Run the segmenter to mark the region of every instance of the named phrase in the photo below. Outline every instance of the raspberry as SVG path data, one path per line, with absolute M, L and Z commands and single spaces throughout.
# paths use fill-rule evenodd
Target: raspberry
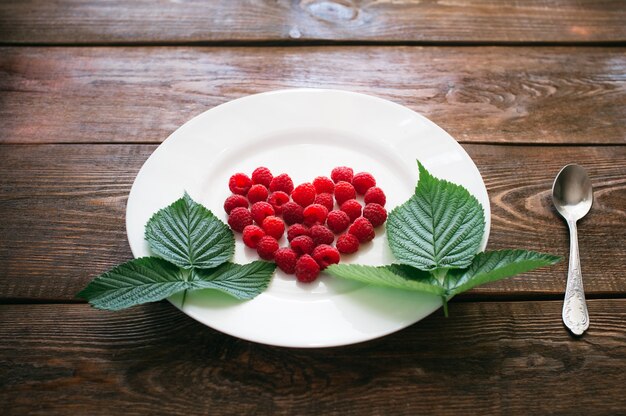
M 341 181 L 345 181 L 346 182 L 351 183 L 353 178 L 353 169 L 348 167 L 343 166 L 341 167 L 336 167 L 332 170 L 331 174 L 331 178 L 336 184 Z
M 311 237 L 304 235 L 296 237 L 290 243 L 291 247 L 298 255 L 309 254 L 314 250 L 315 244 Z
M 334 207 L 334 199 L 332 194 L 328 193 L 318 193 L 315 198 L 314 203 L 315 204 L 323 205 L 329 211 L 331 211 Z
M 370 241 L 374 238 L 375 234 L 373 227 L 369 220 L 364 217 L 358 217 L 349 228 L 348 232 L 356 237 L 362 243 Z
M 263 185 L 257 184 L 252 186 L 247 193 L 247 197 L 250 203 L 253 204 L 260 201 L 266 201 L 268 197 L 268 190 Z
M 358 250 L 359 246 L 359 240 L 352 234 L 347 233 L 339 236 L 337 240 L 336 247 L 339 252 L 343 254 L 350 254 L 354 253 Z
M 252 217 L 250 212 L 247 208 L 241 207 L 237 207 L 232 210 L 228 218 L 228 224 L 234 231 L 238 232 L 242 232 L 245 227 L 252 224 Z
M 382 205 L 375 203 L 370 203 L 365 206 L 363 212 L 363 216 L 369 220 L 373 227 L 377 227 L 381 225 L 386 221 L 387 217 L 387 213 L 385 209 Z
M 282 205 L 289 202 L 289 195 L 282 191 L 276 191 L 269 195 L 268 201 L 274 209 L 277 215 L 282 215 Z
M 363 195 L 367 192 L 367 190 L 376 185 L 376 181 L 371 174 L 364 172 L 355 174 L 352 181 L 352 184 L 358 194 Z
M 332 264 L 338 264 L 340 260 L 340 254 L 338 250 L 330 245 L 323 244 L 316 247 L 311 255 L 318 264 L 322 270 Z
M 269 188 L 271 182 L 273 178 L 271 171 L 266 167 L 258 167 L 252 172 L 251 179 L 253 184 L 260 184 L 268 188 Z
M 290 243 L 294 238 L 295 238 L 302 235 L 309 236 L 310 236 L 310 229 L 306 226 L 305 225 L 296 223 L 297 224 L 291 225 L 287 231 L 287 238 Z
M 259 240 L 257 246 L 257 252 L 260 257 L 265 260 L 273 260 L 275 252 L 279 249 L 279 245 L 276 239 L 273 237 L 266 235 Z
M 242 195 L 233 194 L 226 199 L 224 203 L 224 209 L 228 215 L 235 207 L 241 207 L 248 208 L 248 200 Z
M 282 219 L 275 216 L 268 216 L 263 220 L 262 224 L 262 228 L 266 234 L 271 236 L 278 240 L 281 238 L 285 230 L 285 225 Z
M 322 225 L 315 225 L 310 228 L 310 235 L 314 242 L 316 246 L 323 244 L 327 245 L 332 244 L 334 240 L 334 236 L 333 232 L 326 227 Z
M 327 217 L 327 227 L 335 233 L 339 233 L 344 231 L 348 228 L 350 224 L 350 220 L 349 215 L 342 211 L 331 211 Z
M 290 195 L 294 188 L 293 180 L 286 174 L 280 174 L 272 179 L 269 188 L 271 192 L 281 191 L 286 193 L 286 194 Z
M 263 229 L 255 225 L 247 225 L 243 230 L 243 241 L 245 245 L 251 248 L 255 249 L 257 246 L 260 239 L 266 235 Z
M 317 223 L 324 224 L 326 220 L 328 213 L 328 209 L 322 205 L 317 204 L 312 204 L 303 209 L 303 213 L 304 219 L 304 224 L 309 226 Z
M 335 185 L 333 181 L 327 177 L 322 176 L 318 176 L 313 180 L 313 184 L 318 194 L 326 193 L 333 194 Z
M 386 197 L 382 189 L 378 187 L 370 187 L 365 194 L 364 199 L 364 203 L 367 204 L 372 203 L 376 203 L 384 207 L 386 203 Z
M 296 263 L 295 270 L 295 274 L 298 281 L 305 283 L 309 283 L 313 281 L 319 276 L 320 268 L 316 261 L 310 255 L 306 254 L 298 259 Z
M 297 186 L 293 191 L 291 196 L 294 201 L 303 207 L 305 207 L 313 203 L 315 199 L 316 194 L 315 187 L 310 183 L 304 183 Z
M 266 217 L 275 215 L 275 211 L 271 204 L 267 202 L 261 201 L 254 203 L 251 207 L 251 212 L 252 218 L 258 225 L 262 225 L 263 221 Z
M 345 212 L 349 217 L 350 221 L 353 221 L 360 216 L 361 216 L 362 208 L 361 204 L 355 199 L 350 199 L 341 204 L 341 211 Z
M 252 185 L 251 179 L 246 175 L 242 173 L 236 173 L 230 177 L 229 182 L 229 189 L 235 194 L 246 195 L 248 191 Z
M 335 189 L 335 199 L 340 206 L 344 202 L 350 199 L 356 199 L 356 192 L 353 186 L 349 182 L 341 181 L 336 184 Z
M 291 225 L 296 223 L 300 223 L 304 220 L 303 212 L 303 208 L 295 202 L 288 202 L 282 205 L 282 212 L 283 218 L 286 224 Z
M 292 249 L 288 248 L 279 248 L 274 254 L 274 260 L 279 268 L 284 272 L 288 274 L 294 274 L 298 255 Z

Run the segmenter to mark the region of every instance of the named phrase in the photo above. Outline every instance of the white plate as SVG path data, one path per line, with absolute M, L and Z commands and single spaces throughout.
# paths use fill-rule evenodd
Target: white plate
M 418 177 L 416 159 L 420 160 L 434 175 L 465 186 L 484 206 L 487 225 L 483 241 L 485 248 L 490 228 L 490 207 L 486 189 L 479 172 L 469 156 L 453 138 L 431 121 L 403 106 L 372 96 L 336 90 L 296 89 L 270 92 L 237 99 L 204 112 L 183 125 L 156 149 L 140 170 L 129 195 L 126 218 L 128 238 L 135 257 L 151 255 L 144 237 L 144 226 L 153 213 L 180 198 L 185 190 L 197 201 L 205 205 L 226 222 L 223 202 L 229 194 L 228 179 L 235 172 L 251 173 L 257 166 L 268 166 L 274 174 L 289 173 L 296 184 L 311 180 L 320 175 L 329 175 L 333 166 L 348 165 L 359 171 L 370 171 L 388 196 L 387 208 L 391 209 L 411 196 Z M 219 331 L 248 340 L 271 345 L 295 347 L 329 347 L 365 341 L 397 331 L 422 319 L 440 307 L 442 303 L 437 296 L 367 286 L 322 275 L 314 284 L 297 284 L 293 277 L 277 271 L 268 290 L 251 301 L 241 302 L 212 290 L 188 293 L 182 312 Z M 380 265 L 392 262 L 384 231 L 378 231 L 375 240 L 341 262 Z M 245 247 L 238 234 L 234 262 L 243 263 L 258 259 L 256 252 Z M 180 308 L 180 297 L 169 299 Z

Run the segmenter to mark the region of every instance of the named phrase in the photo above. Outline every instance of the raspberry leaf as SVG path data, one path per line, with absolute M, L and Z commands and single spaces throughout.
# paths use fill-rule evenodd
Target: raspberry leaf
M 240 300 L 252 299 L 264 291 L 268 286 L 276 267 L 276 263 L 263 261 L 254 261 L 244 265 L 229 263 L 223 264 L 215 269 L 206 270 L 194 269 L 192 283 L 199 288 L 216 289 L 228 294 Z
M 154 257 L 142 257 L 120 265 L 94 279 L 87 287 L 77 294 L 78 297 L 85 299 L 94 307 L 107 310 L 119 310 L 140 304 L 162 300 L 181 291 L 203 289 L 215 289 L 226 293 L 240 300 L 252 299 L 266 289 L 275 269 L 275 264 L 262 261 L 257 261 L 244 265 L 225 263 L 213 269 L 205 270 L 195 269 L 190 271 L 178 267 L 164 260 Z
M 419 178 L 414 195 L 407 201 L 393 210 L 389 215 L 386 226 L 389 245 L 398 262 L 423 270 L 448 269 L 468 267 L 479 248 L 484 233 L 485 221 L 482 206 L 464 187 L 433 177 L 418 160 Z
M 469 268 L 461 270 L 451 270 L 446 277 L 445 282 L 446 290 L 450 296 L 466 291 L 476 286 L 506 278 L 518 274 L 530 271 L 540 267 L 556 264 L 560 261 L 560 257 L 538 252 L 523 250 L 501 250 L 481 253 L 475 256 Z
M 143 257 L 124 263 L 97 277 L 88 284 L 86 288 L 77 294 L 78 297 L 88 300 L 91 305 L 99 309 L 118 310 L 144 303 L 161 300 L 186 289 L 192 288 L 192 284 L 188 280 L 190 272 L 182 269 L 164 260 L 154 257 Z
M 337 264 L 332 265 L 325 269 L 325 272 L 335 277 L 357 281 L 368 284 L 385 287 L 423 292 L 441 296 L 445 295 L 446 291 L 430 273 L 409 266 L 396 264 L 384 266 L 372 266 L 348 264 Z
M 176 265 L 185 269 L 198 268 L 207 269 L 215 267 L 229 260 L 234 252 L 234 236 L 230 228 L 211 213 L 208 209 L 194 201 L 186 192 L 184 196 L 169 206 L 160 210 L 151 217 L 146 226 L 145 237 L 154 253 Z

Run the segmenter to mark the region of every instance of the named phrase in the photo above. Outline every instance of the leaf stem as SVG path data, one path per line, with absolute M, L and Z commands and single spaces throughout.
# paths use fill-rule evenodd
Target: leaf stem
M 449 315 L 448 312 L 448 306 L 447 297 L 445 296 L 440 297 L 442 298 L 444 314 L 444 315 L 447 319 Z
M 444 282 L 447 275 L 447 273 L 449 269 L 447 268 L 437 268 L 431 272 L 432 274 L 438 281 L 441 286 L 444 286 Z

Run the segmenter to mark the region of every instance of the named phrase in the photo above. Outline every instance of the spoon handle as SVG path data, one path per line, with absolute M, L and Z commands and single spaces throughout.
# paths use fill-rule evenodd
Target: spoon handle
M 573 334 L 578 335 L 582 335 L 589 325 L 589 318 L 585 298 L 582 279 L 578 246 L 577 227 L 575 221 L 567 220 L 570 232 L 570 251 L 568 273 L 564 304 L 562 314 L 563 321 Z

